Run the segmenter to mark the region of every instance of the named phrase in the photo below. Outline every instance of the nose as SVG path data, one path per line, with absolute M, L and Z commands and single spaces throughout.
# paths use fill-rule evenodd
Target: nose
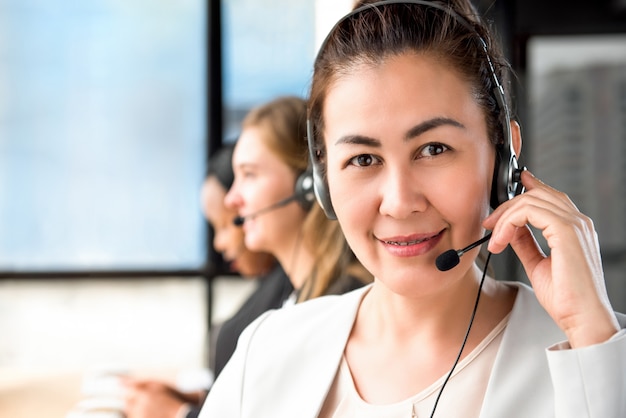
M 242 203 L 242 199 L 240 194 L 237 189 L 235 181 L 231 187 L 226 194 L 224 198 L 224 203 L 225 207 L 232 210 L 236 210 L 240 207 Z
M 392 170 L 391 169 L 386 172 L 380 185 L 381 198 L 379 211 L 382 215 L 391 217 L 397 219 L 404 219 L 415 213 L 425 211 L 428 203 L 419 181 L 413 176 L 407 175 L 411 170 L 400 169 Z

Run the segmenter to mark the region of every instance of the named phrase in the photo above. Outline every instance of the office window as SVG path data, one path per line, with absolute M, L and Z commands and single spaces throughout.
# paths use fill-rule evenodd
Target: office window
M 0 271 L 198 268 L 203 263 L 206 253 L 205 224 L 199 209 L 198 196 L 205 163 L 205 123 L 206 3 L 200 0 L 168 0 L 159 2 L 98 0 L 84 2 L 36 0 L 4 0 L 0 17 L 0 196 Z
M 600 242 L 606 251 L 624 251 L 626 247 L 626 191 L 623 184 L 626 157 L 624 121 L 624 110 L 621 104 L 621 88 L 626 82 L 626 35 L 590 35 L 589 36 L 533 37 L 529 43 L 529 73 L 531 121 L 529 134 L 536 142 L 532 148 L 532 167 L 539 176 L 553 186 L 569 194 L 582 211 L 594 219 Z
M 529 126 L 527 138 L 531 149 L 529 166 L 538 177 L 560 190 L 566 192 L 582 212 L 592 218 L 599 240 L 607 290 L 614 308 L 619 311 L 626 310 L 626 285 L 623 279 L 626 266 L 626 189 L 623 182 L 626 177 L 626 108 L 623 106 L 626 81 L 626 34 L 611 35 L 537 36 L 530 39 L 528 52 L 529 68 Z M 540 243 L 545 241 L 539 234 Z
M 280 95 L 292 95 L 307 97 L 315 52 L 315 0 L 302 0 L 298 1 L 282 0 L 260 1 L 250 0 L 227 0 L 222 2 L 223 46 L 223 79 L 224 133 L 226 140 L 230 140 L 238 134 L 240 121 L 252 107 L 270 100 Z

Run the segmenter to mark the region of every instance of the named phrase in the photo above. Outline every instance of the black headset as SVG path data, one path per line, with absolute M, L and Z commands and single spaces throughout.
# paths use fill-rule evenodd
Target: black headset
M 314 176 L 312 170 L 306 170 L 300 174 L 296 180 L 293 197 L 301 206 L 301 207 L 307 211 L 310 210 L 316 198 L 314 187 Z
M 332 34 L 338 26 L 348 19 L 366 10 L 392 4 L 415 4 L 435 8 L 447 13 L 467 29 L 475 34 L 483 49 L 492 79 L 495 85 L 492 92 L 497 104 L 499 121 L 503 131 L 503 143 L 496 145 L 496 156 L 490 200 L 490 205 L 494 208 L 523 192 L 524 188 L 521 182 L 521 173 L 526 168 L 519 168 L 518 159 L 513 148 L 510 124 L 511 120 L 509 110 L 506 101 L 503 88 L 497 76 L 489 54 L 486 42 L 465 19 L 453 10 L 439 3 L 417 0 L 394 1 L 390 0 L 367 4 L 356 9 L 346 15 L 335 24 L 328 34 Z M 331 200 L 326 180 L 323 174 L 323 165 L 315 149 L 315 143 L 312 123 L 307 119 L 307 138 L 311 163 L 314 188 L 314 194 L 329 219 L 337 219 Z M 328 41 L 329 35 L 320 46 L 317 57 L 319 57 Z

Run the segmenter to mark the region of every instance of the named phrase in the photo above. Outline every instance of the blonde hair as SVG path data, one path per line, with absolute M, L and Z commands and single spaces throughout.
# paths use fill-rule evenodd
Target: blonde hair
M 298 302 L 324 295 L 332 291 L 333 287 L 338 288 L 338 282 L 350 276 L 366 283 L 372 281 L 372 276 L 358 261 L 349 247 L 338 222 L 328 219 L 316 201 L 307 214 L 300 231 L 304 248 L 313 255 L 313 268 L 299 292 Z M 284 96 L 252 109 L 243 120 L 242 127 L 259 127 L 264 129 L 266 133 L 263 137 L 269 149 L 291 168 L 297 177 L 308 169 L 308 147 L 306 139 L 306 122 L 307 102 L 301 98 L 293 96 Z
M 306 300 L 327 294 L 330 287 L 340 278 L 349 276 L 359 279 L 365 284 L 372 280 L 372 276 L 361 264 L 356 258 L 348 245 L 338 222 L 329 220 L 319 205 L 315 204 L 307 216 L 303 225 L 304 244 L 314 255 L 314 271 L 310 279 L 305 282 L 301 290 L 298 301 Z

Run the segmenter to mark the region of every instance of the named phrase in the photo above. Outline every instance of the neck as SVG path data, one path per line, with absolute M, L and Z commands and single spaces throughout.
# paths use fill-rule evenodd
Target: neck
M 368 300 L 364 307 L 370 316 L 370 320 L 378 326 L 381 332 L 392 333 L 398 338 L 420 335 L 428 339 L 436 338 L 445 340 L 449 336 L 456 338 L 468 325 L 474 306 L 482 273 L 472 266 L 464 276 L 455 283 L 443 289 L 436 294 L 413 297 L 409 297 L 395 293 L 378 281 L 370 293 Z M 486 301 L 481 297 L 481 306 Z

